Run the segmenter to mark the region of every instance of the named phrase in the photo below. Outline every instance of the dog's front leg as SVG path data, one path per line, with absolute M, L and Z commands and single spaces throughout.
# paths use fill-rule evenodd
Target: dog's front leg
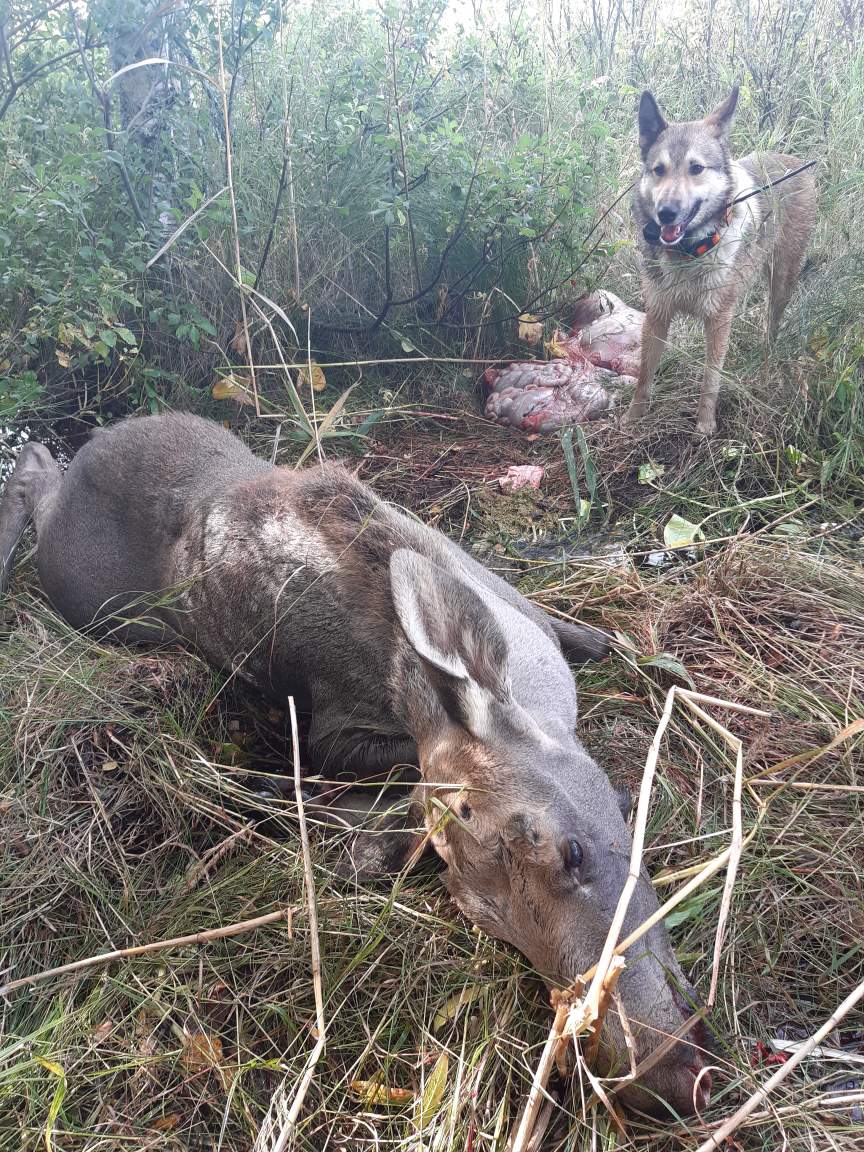
M 722 370 L 729 342 L 732 318 L 732 308 L 723 309 L 716 314 L 705 319 L 704 326 L 706 347 L 704 374 L 697 414 L 696 431 L 701 434 L 710 436 L 716 432 L 716 406 L 720 386 Z
M 665 348 L 671 320 L 671 316 L 666 313 L 658 313 L 648 310 L 643 325 L 641 344 L 640 371 L 634 397 L 624 419 L 625 424 L 630 424 L 644 417 L 649 406 L 654 376 Z

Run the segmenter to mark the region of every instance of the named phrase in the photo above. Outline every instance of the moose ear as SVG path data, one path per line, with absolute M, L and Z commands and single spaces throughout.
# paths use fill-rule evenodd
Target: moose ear
M 640 149 L 643 160 L 657 139 L 668 127 L 668 123 L 664 117 L 653 95 L 646 90 L 641 96 L 638 116 L 639 138 Z
M 398 549 L 390 558 L 390 580 L 395 611 L 406 640 L 420 658 L 439 703 L 449 717 L 479 738 L 486 730 L 489 708 L 493 699 L 503 703 L 510 699 L 506 641 L 491 611 L 469 584 L 412 550 Z
M 737 83 L 732 89 L 728 97 L 720 104 L 705 118 L 705 122 L 718 136 L 723 137 L 727 136 L 731 126 L 731 122 L 737 105 L 739 94 L 739 87 Z
M 580 624 L 549 616 L 549 622 L 560 644 L 564 654 L 571 662 L 578 664 L 605 659 L 610 649 L 610 638 L 602 631 Z

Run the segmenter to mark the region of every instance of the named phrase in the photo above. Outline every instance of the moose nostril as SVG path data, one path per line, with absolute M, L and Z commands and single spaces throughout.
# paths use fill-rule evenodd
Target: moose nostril
M 665 205 L 658 210 L 658 218 L 661 223 L 666 224 L 673 223 L 677 214 L 677 209 L 667 205 Z

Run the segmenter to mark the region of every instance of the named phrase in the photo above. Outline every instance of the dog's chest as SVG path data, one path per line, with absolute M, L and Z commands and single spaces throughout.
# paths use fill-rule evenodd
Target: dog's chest
M 709 317 L 729 308 L 740 293 L 744 291 L 757 273 L 764 259 L 764 254 L 758 222 L 750 212 L 741 212 L 722 233 L 718 244 L 702 256 L 689 257 L 655 248 L 643 252 L 643 262 L 646 302 L 653 311 L 673 315 L 680 312 L 701 318 Z

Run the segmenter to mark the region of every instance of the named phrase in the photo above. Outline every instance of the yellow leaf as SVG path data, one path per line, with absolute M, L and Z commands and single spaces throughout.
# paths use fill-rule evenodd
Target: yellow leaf
M 35 1060 L 59 1080 L 51 1103 L 49 1107 L 44 1137 L 46 1152 L 52 1152 L 53 1146 L 53 1130 L 65 1097 L 67 1088 L 65 1071 L 61 1065 L 36 1055 Z
M 37 1063 L 57 1077 L 61 1079 L 65 1077 L 65 1072 L 62 1066 L 58 1063 L 39 1056 L 35 1056 Z
M 442 1050 L 426 1083 L 422 1096 L 416 1105 L 414 1121 L 418 1131 L 422 1132 L 434 1118 L 437 1112 L 446 1088 L 449 1063 L 447 1052 Z
M 309 387 L 310 375 L 312 387 L 316 392 L 320 392 L 324 390 L 326 386 L 326 377 L 322 368 L 316 362 L 312 361 L 300 368 L 298 376 L 298 388 Z
M 535 315 L 524 313 L 518 317 L 518 339 L 531 345 L 539 344 L 542 340 L 543 336 L 543 324 Z
M 246 337 L 246 333 L 243 324 L 242 319 L 238 319 L 235 324 L 235 331 L 234 336 L 230 343 L 230 347 L 240 356 L 249 359 L 248 348 L 248 343 Z
M 481 985 L 474 985 L 464 988 L 459 992 L 450 997 L 436 1014 L 433 1021 L 433 1031 L 439 1031 L 449 1021 L 455 1018 L 463 1007 L 473 1002 L 481 993 L 483 989 Z
M 181 1113 L 171 1112 L 157 1118 L 150 1123 L 150 1128 L 156 1131 L 171 1131 L 175 1129 L 180 1125 L 182 1118 Z
M 255 406 L 254 394 L 251 388 L 251 382 L 246 378 L 234 374 L 217 378 L 212 387 L 211 394 L 215 400 L 226 400 L 233 399 L 240 403 Z
M 211 1036 L 199 1030 L 184 1034 L 182 1062 L 186 1070 L 191 1073 L 201 1072 L 219 1065 L 222 1060 L 223 1052 L 221 1039 L 217 1036 Z
M 565 342 L 565 338 L 562 333 L 556 331 L 551 339 L 545 343 L 546 352 L 550 359 L 566 359 L 568 356 L 568 347 Z
M 411 1090 L 388 1086 L 373 1080 L 352 1081 L 349 1088 L 352 1094 L 368 1106 L 377 1105 L 401 1107 L 410 1102 L 416 1096 Z
M 68 353 L 63 351 L 60 349 L 56 349 L 56 357 L 60 366 L 64 368 L 68 368 L 70 364 L 70 357 Z
M 436 300 L 435 317 L 436 321 L 440 321 L 447 309 L 449 292 L 446 284 L 441 284 L 437 290 L 436 295 Z

